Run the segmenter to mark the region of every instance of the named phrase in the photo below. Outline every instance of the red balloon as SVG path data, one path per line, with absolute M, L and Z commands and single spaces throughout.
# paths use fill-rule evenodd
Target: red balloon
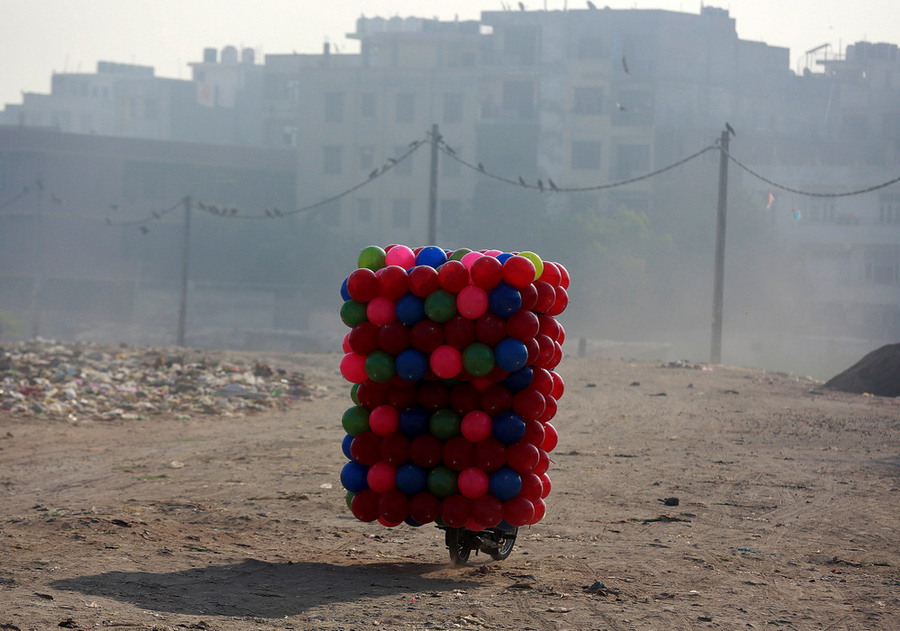
M 475 466 L 487 472 L 494 471 L 501 468 L 506 463 L 506 448 L 501 442 L 493 438 L 488 438 L 476 444 L 475 451 Z
M 344 335 L 342 342 L 342 352 L 346 354 L 346 353 L 353 352 L 349 342 L 349 332 Z
M 365 367 L 366 356 L 356 353 L 348 353 L 341 359 L 340 366 L 340 371 L 343 377 L 348 381 L 352 383 L 362 383 L 368 378 Z
M 552 389 L 550 394 L 556 399 L 559 400 L 564 393 L 565 389 L 564 381 L 559 373 L 555 372 L 551 372 L 553 383 Z
M 488 295 L 486 291 L 474 285 L 466 285 L 457 295 L 456 302 L 458 312 L 466 318 L 473 320 L 483 315 L 488 310 Z
M 494 314 L 489 312 L 478 318 L 475 323 L 477 341 L 481 342 L 489 346 L 494 347 L 506 337 L 506 323 L 504 319 Z
M 503 264 L 503 280 L 514 288 L 519 289 L 531 284 L 535 279 L 535 267 L 533 262 L 527 258 L 517 255 L 508 258 Z
M 403 410 L 415 404 L 417 389 L 407 382 L 399 385 L 393 384 L 385 390 L 385 403 L 393 407 L 397 410 Z
M 551 480 L 548 474 L 545 472 L 539 475 L 542 485 L 542 491 L 541 498 L 544 499 L 548 496 L 552 488 Z
M 478 390 L 470 383 L 461 383 L 453 388 L 450 392 L 449 403 L 450 407 L 460 414 L 465 415 L 479 408 L 481 396 Z
M 549 453 L 555 449 L 558 443 L 558 433 L 554 426 L 549 422 L 544 424 L 545 434 L 545 438 L 540 448 Z
M 506 328 L 509 336 L 518 340 L 523 341 L 534 338 L 540 331 L 540 322 L 538 316 L 530 310 L 520 309 L 519 311 L 508 318 L 506 322 Z
M 348 342 L 352 351 L 362 355 L 367 355 L 379 349 L 379 327 L 369 321 L 365 321 L 352 328 L 348 335 Z
M 461 471 L 473 465 L 475 458 L 475 444 L 464 437 L 459 436 L 448 439 L 445 443 L 442 450 L 442 460 L 445 465 L 452 470 L 457 471 Z
M 455 528 L 464 526 L 470 517 L 469 500 L 462 495 L 456 494 L 445 498 L 441 503 L 440 513 L 443 520 L 449 527 Z
M 460 493 L 464 496 L 470 499 L 478 498 L 483 496 L 488 492 L 489 486 L 489 477 L 486 472 L 476 467 L 472 466 L 461 471 L 457 479 L 457 483 Z
M 510 391 L 503 385 L 495 383 L 484 390 L 481 394 L 481 408 L 489 415 L 494 416 L 507 410 L 511 409 L 514 398 Z
M 490 416 L 482 410 L 473 409 L 462 417 L 460 430 L 464 438 L 475 444 L 490 437 L 492 432 L 492 420 Z
M 395 527 L 400 525 L 404 520 L 398 521 L 390 521 L 386 519 L 381 515 L 377 516 L 377 521 L 382 525 L 386 527 Z
M 548 470 L 550 462 L 549 456 L 545 450 L 539 449 L 539 460 L 538 464 L 533 471 L 533 473 L 540 475 L 544 473 Z
M 464 349 L 469 345 L 475 341 L 475 326 L 474 321 L 458 314 L 454 316 L 443 325 L 444 336 L 446 343 L 460 350 Z
M 541 499 L 543 488 L 542 482 L 540 477 L 532 472 L 520 473 L 520 477 L 522 481 L 522 488 L 519 495 L 533 502 L 538 499 Z
M 554 381 L 551 371 L 536 366 L 533 370 L 533 375 L 530 387 L 545 395 L 550 395 L 553 389 Z
M 367 475 L 367 481 L 369 488 L 378 493 L 383 493 L 395 488 L 396 469 L 392 466 L 385 462 L 377 462 L 369 468 Z
M 429 469 L 433 468 L 441 461 L 442 453 L 442 443 L 438 438 L 430 434 L 423 434 L 413 439 L 410 445 L 410 459 L 417 465 L 425 469 Z
M 372 522 L 376 520 L 380 513 L 379 508 L 379 494 L 369 489 L 365 489 L 356 493 L 351 500 L 351 511 L 358 520 L 365 522 Z
M 547 282 L 538 280 L 534 284 L 537 291 L 537 300 L 533 310 L 537 312 L 545 312 L 551 308 L 556 298 L 556 293 L 554 287 Z
M 379 347 L 386 352 L 392 355 L 396 355 L 410 346 L 410 333 L 408 328 L 400 322 L 392 322 L 377 328 L 377 338 Z
M 397 265 L 389 265 L 380 269 L 376 272 L 379 288 L 379 294 L 391 300 L 396 300 L 406 294 L 409 289 L 409 277 L 405 269 Z
M 527 353 L 527 358 L 526 365 L 534 366 L 536 364 L 539 352 L 539 346 L 535 338 L 531 338 L 522 342 L 526 345 Z
M 394 301 L 383 296 L 377 296 L 370 301 L 366 307 L 366 318 L 373 324 L 380 326 L 397 320 L 395 305 Z
M 436 290 L 440 288 L 437 270 L 429 265 L 418 265 L 410 270 L 409 275 L 409 286 L 411 293 L 420 298 L 425 298 Z
M 432 381 L 422 383 L 417 389 L 417 402 L 428 411 L 433 412 L 448 407 L 450 399 L 449 390 L 447 386 L 439 382 Z
M 359 384 L 357 392 L 357 397 L 359 404 L 370 410 L 385 403 L 388 386 L 367 380 Z
M 546 282 L 554 286 L 559 286 L 561 279 L 561 272 L 554 262 L 544 261 L 543 270 L 539 280 Z
M 386 521 L 390 523 L 398 523 L 404 521 L 408 514 L 409 502 L 407 495 L 397 489 L 393 489 L 381 495 L 379 499 L 378 505 L 380 516 Z
M 561 287 L 555 287 L 555 299 L 553 305 L 546 311 L 549 315 L 554 316 L 559 315 L 564 312 L 568 306 L 569 300 L 567 290 Z
M 560 344 L 564 344 L 566 337 L 565 330 L 562 324 L 558 322 L 557 322 L 559 329 L 559 333 L 556 341 Z
M 490 290 L 497 286 L 503 279 L 503 267 L 502 263 L 492 256 L 482 256 L 473 262 L 470 271 L 471 280 L 474 285 L 485 290 Z
M 557 412 L 557 404 L 556 399 L 551 396 L 545 396 L 545 408 L 538 420 L 545 424 L 554 418 Z
M 406 436 L 401 433 L 394 433 L 383 437 L 380 446 L 380 456 L 382 460 L 395 467 L 399 467 L 406 463 L 409 459 L 410 451 L 410 441 Z
M 542 394 L 531 388 L 526 388 L 518 392 L 514 395 L 512 409 L 526 421 L 539 419 L 545 409 L 545 399 Z
M 560 286 L 567 290 L 570 285 L 570 276 L 568 271 L 561 263 L 556 263 L 561 275 Z
M 506 522 L 513 526 L 524 526 L 534 517 L 534 505 L 528 500 L 523 497 L 516 497 L 503 503 L 503 517 Z
M 458 293 L 469 284 L 469 271 L 464 264 L 456 260 L 449 260 L 441 265 L 438 271 L 438 279 L 440 287 L 446 291 L 452 293 Z
M 372 431 L 381 436 L 386 436 L 397 431 L 399 426 L 399 412 L 395 407 L 385 404 L 377 407 L 370 412 L 369 420 L 369 424 Z
M 472 518 L 485 528 L 491 528 L 497 526 L 503 518 L 503 503 L 498 499 L 492 495 L 487 494 L 470 501 L 470 507 Z
M 521 309 L 523 310 L 530 311 L 534 309 L 538 299 L 538 293 L 533 283 L 519 289 L 522 300 L 522 304 Z
M 547 368 L 551 370 L 558 366 L 561 361 L 563 356 L 563 352 L 562 347 L 560 343 L 553 341 L 554 348 L 550 359 L 547 363 Z
M 538 498 L 538 499 L 532 501 L 534 508 L 534 514 L 532 518 L 528 523 L 528 525 L 532 525 L 540 521 L 544 516 L 546 512 L 546 505 L 543 499 Z
M 539 326 L 539 332 L 547 336 L 552 340 L 556 341 L 558 339 L 560 332 L 560 326 L 554 317 L 546 314 L 538 314 Z
M 551 361 L 555 350 L 554 342 L 547 336 L 539 333 L 535 338 L 538 344 L 538 352 L 537 365 L 546 368 Z
M 363 465 L 367 466 L 371 466 L 381 459 L 381 455 L 380 449 L 382 438 L 373 432 L 368 431 L 360 434 L 353 438 L 350 445 L 350 453 L 354 460 Z
M 347 290 L 352 299 L 364 303 L 370 301 L 378 295 L 379 291 L 379 285 L 378 280 L 374 271 L 368 268 L 358 268 L 348 276 L 347 283 Z
M 439 378 L 446 379 L 451 379 L 457 377 L 461 373 L 463 366 L 462 354 L 459 349 L 453 347 L 448 344 L 444 344 L 432 351 L 429 361 L 430 367 Z
M 521 441 L 507 447 L 506 453 L 508 466 L 518 473 L 525 473 L 530 472 L 537 466 L 539 459 L 539 451 L 537 447 L 525 441 Z
M 541 446 L 545 436 L 544 424 L 537 420 L 526 420 L 526 432 L 522 439 L 522 440 L 530 443 L 536 446 Z
M 442 344 L 443 340 L 443 327 L 436 322 L 427 319 L 423 319 L 415 323 L 412 327 L 410 333 L 410 342 L 413 347 L 423 353 L 428 354 L 432 352 Z
M 429 523 L 435 520 L 440 514 L 440 500 L 432 493 L 426 491 L 415 494 L 409 501 L 409 516 L 415 521 L 421 524 Z

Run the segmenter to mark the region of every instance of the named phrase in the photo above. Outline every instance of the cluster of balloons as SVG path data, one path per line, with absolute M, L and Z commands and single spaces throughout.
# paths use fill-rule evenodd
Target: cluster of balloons
M 359 253 L 358 266 L 341 285 L 341 319 L 350 330 L 344 339 L 340 372 L 351 384 L 352 405 L 343 415 L 343 452 L 349 460 L 340 473 L 350 510 L 357 519 L 389 526 L 431 523 L 474 530 L 534 524 L 544 516 L 551 482 L 547 472 L 559 435 L 552 423 L 565 384 L 555 369 L 561 359 L 565 332 L 555 318 L 568 306 L 569 273 L 561 264 L 545 261 L 532 252 L 445 250 L 434 245 L 413 249 L 405 245 L 368 246 Z

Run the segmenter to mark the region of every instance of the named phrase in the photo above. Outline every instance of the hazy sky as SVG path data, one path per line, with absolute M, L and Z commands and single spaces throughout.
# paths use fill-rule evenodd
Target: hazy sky
M 102 60 L 155 66 L 157 76 L 189 79 L 188 62 L 200 60 L 203 48 L 231 45 L 255 48 L 260 62 L 264 54 L 320 51 L 323 42 L 329 41 L 343 52 L 356 52 L 357 46 L 344 35 L 355 30 L 355 21 L 360 15 L 389 17 L 400 16 L 477 19 L 483 10 L 502 10 L 501 0 L 80 0 L 0 0 L 0 105 L 21 102 L 21 92 L 49 93 L 52 72 L 95 72 L 97 61 Z M 829 42 L 835 51 L 859 40 L 900 44 L 900 0 L 707 0 L 706 4 L 728 9 L 736 20 L 739 37 L 791 48 L 792 69 L 805 50 Z M 673 10 L 697 14 L 702 4 L 699 0 L 594 0 L 599 7 Z M 525 0 L 528 10 L 585 8 L 586 0 Z M 509 5 L 517 6 L 517 0 L 506 0 Z

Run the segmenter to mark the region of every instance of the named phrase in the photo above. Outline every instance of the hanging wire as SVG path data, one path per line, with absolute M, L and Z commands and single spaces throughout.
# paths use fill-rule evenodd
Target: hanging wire
M 710 150 L 717 149 L 717 145 L 710 145 L 667 166 L 636 177 L 605 184 L 583 187 L 567 187 L 559 186 L 550 178 L 546 184 L 540 178 L 536 184 L 529 184 L 520 176 L 515 180 L 492 173 L 486 170 L 482 164 L 474 165 L 460 158 L 455 151 L 441 139 L 439 147 L 444 154 L 470 169 L 490 178 L 509 184 L 533 190 L 558 193 L 569 192 L 586 192 L 602 190 L 626 185 L 654 177 L 678 167 L 699 157 Z
M 164 216 L 184 206 L 184 199 L 177 201 L 174 205 L 159 211 L 155 210 L 151 211 L 151 216 L 143 219 L 123 221 L 115 221 L 107 217 L 105 221 L 106 225 L 127 227 L 136 226 L 145 226 L 150 222 L 159 220 Z
M 0 210 L 3 210 L 10 206 L 23 197 L 27 195 L 30 191 L 30 187 L 24 186 L 22 190 L 18 193 L 14 195 L 0 204 Z
M 834 193 L 813 192 L 800 190 L 796 189 L 780 184 L 769 179 L 756 172 L 738 160 L 728 152 L 724 152 L 728 159 L 752 176 L 775 188 L 803 196 L 827 198 L 849 197 L 864 194 L 885 188 L 900 181 L 900 176 L 882 183 L 861 189 L 846 192 Z

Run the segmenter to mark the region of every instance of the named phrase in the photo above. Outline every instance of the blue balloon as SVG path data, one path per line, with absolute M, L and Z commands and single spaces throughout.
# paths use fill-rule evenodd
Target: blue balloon
M 505 338 L 494 347 L 494 357 L 497 366 L 506 371 L 512 373 L 523 368 L 527 362 L 528 356 L 528 350 L 525 344 L 519 340 L 514 338 Z
M 345 278 L 342 282 L 340 289 L 340 294 L 343 300 L 347 301 L 351 299 L 347 286 L 348 286 L 348 278 Z
M 409 516 L 407 516 L 404 520 L 405 523 L 413 527 L 420 527 L 424 524 L 416 521 Z
M 503 263 L 514 255 L 508 252 L 504 252 L 496 256 L 496 258 L 499 262 Z
M 503 382 L 504 385 L 511 391 L 516 392 L 526 388 L 532 383 L 533 377 L 533 370 L 531 366 L 525 366 L 517 371 L 511 372 Z
M 395 312 L 397 317 L 400 322 L 407 326 L 411 326 L 417 322 L 425 318 L 424 300 L 412 293 L 408 293 L 397 300 L 395 304 Z
M 518 312 L 522 305 L 522 298 L 519 291 L 505 282 L 502 282 L 490 291 L 488 298 L 488 305 L 491 311 L 496 315 L 503 318 L 507 318 Z
M 408 463 L 398 468 L 396 472 L 396 488 L 410 496 L 425 490 L 427 486 L 427 472 L 421 467 L 413 463 Z
M 422 407 L 418 406 L 405 408 L 400 414 L 399 419 L 399 430 L 408 437 L 411 438 L 427 433 L 430 426 L 430 413 Z
M 510 411 L 499 413 L 494 419 L 492 425 L 492 433 L 495 438 L 506 445 L 516 443 L 524 437 L 526 430 L 526 425 L 522 417 Z
M 342 452 L 349 460 L 353 460 L 353 456 L 351 454 L 350 449 L 350 445 L 354 437 L 348 433 L 344 438 L 342 442 Z
M 342 484 L 346 490 L 355 493 L 364 490 L 368 487 L 367 479 L 368 467 L 352 460 L 345 464 L 341 471 L 340 478 Z
M 413 348 L 409 348 L 402 351 L 396 356 L 395 363 L 395 370 L 396 374 L 406 381 L 415 382 L 421 380 L 424 376 L 428 368 L 428 358 L 421 352 Z
M 442 248 L 435 246 L 426 246 L 421 249 L 416 257 L 416 265 L 426 265 L 437 268 L 447 261 L 447 254 Z
M 490 475 L 489 484 L 490 493 L 500 500 L 505 501 L 513 498 L 517 496 L 521 490 L 522 486 L 521 476 L 517 473 L 508 467 L 503 467 Z

